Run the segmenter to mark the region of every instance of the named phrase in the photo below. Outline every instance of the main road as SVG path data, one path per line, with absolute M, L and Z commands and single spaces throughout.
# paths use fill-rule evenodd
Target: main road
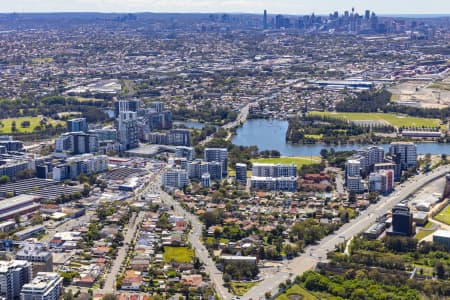
M 351 238 L 364 230 L 376 222 L 376 219 L 389 211 L 396 205 L 402 201 L 407 199 L 425 185 L 443 176 L 450 171 L 450 165 L 444 165 L 429 173 L 423 174 L 419 174 L 400 186 L 391 196 L 385 197 L 381 197 L 379 202 L 371 206 L 354 219 L 344 225 L 333 234 L 324 238 L 316 245 L 306 247 L 304 253 L 298 257 L 290 261 L 276 273 L 273 276 L 267 277 L 261 282 L 246 293 L 241 299 L 263 299 L 266 292 L 270 292 L 273 296 L 277 293 L 279 284 L 291 278 L 315 267 L 318 262 L 326 259 L 327 253 L 334 250 L 336 245 Z
M 238 126 L 246 121 L 247 118 L 249 113 L 250 106 L 257 103 L 258 102 L 252 102 L 254 103 L 249 103 L 243 107 L 241 109 L 235 121 L 227 123 L 220 128 L 222 128 L 228 130 Z M 211 135 L 207 137 L 198 144 L 203 145 L 212 140 L 214 136 L 214 134 Z

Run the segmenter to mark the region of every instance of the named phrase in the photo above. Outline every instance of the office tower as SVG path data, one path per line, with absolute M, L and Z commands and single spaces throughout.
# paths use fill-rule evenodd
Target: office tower
M 410 211 L 409 207 L 405 204 L 399 204 L 392 209 L 392 234 L 395 235 L 411 236 L 414 234 L 413 221 L 413 215 Z
M 138 112 L 140 107 L 140 101 L 138 100 L 119 100 L 114 103 L 114 110 L 116 118 L 119 117 L 120 113 L 123 112 Z
M 50 272 L 39 272 L 35 278 L 29 283 L 23 285 L 20 295 L 20 300 L 58 300 L 63 292 L 63 279 L 58 273 Z
M 267 10 L 264 10 L 263 21 L 263 28 L 264 30 L 268 29 L 267 16 Z
M 182 188 L 188 185 L 188 174 L 186 170 L 177 169 L 173 169 L 173 170 L 168 171 L 163 174 L 163 184 L 165 187 L 169 187 Z
M 152 102 L 151 104 L 151 108 L 158 113 L 160 113 L 164 111 L 164 103 L 162 102 Z
M 365 19 L 367 22 L 370 18 L 370 12 L 371 14 L 370 10 L 366 10 L 365 13 Z
M 67 121 L 67 131 L 70 132 L 86 132 L 88 129 L 86 118 L 79 118 L 75 119 L 72 119 Z
M 411 142 L 395 142 L 390 144 L 390 148 L 389 153 L 393 156 L 395 161 L 400 164 L 401 170 L 406 170 L 409 168 L 416 169 L 417 163 L 417 149 L 415 144 Z
M 116 121 L 116 127 L 118 135 L 118 141 L 121 145 L 122 149 L 126 150 L 138 147 L 139 146 L 138 137 L 137 116 L 137 112 L 128 111 L 120 112 L 118 119 Z
M 178 158 L 185 158 L 189 161 L 193 161 L 195 158 L 195 150 L 193 147 L 179 146 L 177 146 L 175 152 L 175 156 Z
M 70 152 L 71 154 L 75 154 L 94 153 L 98 152 L 99 144 L 98 138 L 96 135 L 79 132 L 70 132 L 61 135 L 55 142 L 55 152 Z
M 222 166 L 222 177 L 226 178 L 228 175 L 228 153 L 226 148 L 205 148 L 204 153 L 204 160 L 208 162 L 212 162 L 217 161 L 215 162 L 220 162 Z
M 357 151 L 357 153 L 356 157 L 359 156 L 363 158 L 364 159 L 360 159 L 361 163 L 361 170 L 362 174 L 366 175 L 372 170 L 374 165 L 378 163 L 382 163 L 384 160 L 384 149 L 380 147 L 376 146 L 369 146 L 361 148 Z
M 201 183 L 202 187 L 207 188 L 209 188 L 211 184 L 211 177 L 209 173 L 206 173 L 202 175 L 201 179 Z
M 10 261 L 0 261 L 0 296 L 6 299 L 18 299 L 23 285 L 31 281 L 32 277 L 32 267 L 30 262 L 19 260 L 12 260 Z
M 103 129 L 99 129 L 89 130 L 88 133 L 94 135 L 98 137 L 99 142 L 108 141 L 116 141 L 117 139 L 117 130 L 113 128 L 101 128 Z
M 53 257 L 51 252 L 41 243 L 24 243 L 22 248 L 16 253 L 16 260 L 23 260 L 32 263 L 32 272 L 34 278 L 38 272 L 53 272 Z
M 242 163 L 237 163 L 236 166 L 235 170 L 236 172 L 236 181 L 238 184 L 245 185 L 247 184 L 247 165 Z

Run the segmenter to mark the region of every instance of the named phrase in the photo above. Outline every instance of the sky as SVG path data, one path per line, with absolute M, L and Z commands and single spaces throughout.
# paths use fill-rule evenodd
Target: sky
M 354 8 L 361 13 L 367 8 L 379 14 L 450 14 L 450 0 L 444 0 L 330 0 L 0 0 L 0 12 L 15 12 L 19 13 L 30 12 L 196 12 L 261 13 L 266 8 L 270 14 L 280 13 L 297 15 L 314 13 L 319 14 L 327 14 L 336 10 L 340 12 Z

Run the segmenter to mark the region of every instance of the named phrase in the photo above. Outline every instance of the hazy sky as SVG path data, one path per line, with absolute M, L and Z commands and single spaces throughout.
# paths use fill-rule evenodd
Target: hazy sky
M 370 9 L 380 14 L 450 14 L 450 0 L 352 0 L 233 0 L 0 0 L 0 12 L 59 12 L 63 11 L 76 12 L 148 12 L 241 12 L 260 13 L 266 8 L 270 13 L 303 14 L 315 12 L 317 14 L 327 14 L 335 10 L 342 11 L 354 7 L 357 11 L 362 12 L 366 9 Z

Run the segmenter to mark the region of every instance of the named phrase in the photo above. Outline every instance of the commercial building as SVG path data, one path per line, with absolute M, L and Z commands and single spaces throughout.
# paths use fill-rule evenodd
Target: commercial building
M 204 153 L 204 160 L 207 162 L 217 162 L 221 163 L 222 169 L 222 177 L 226 178 L 228 175 L 228 152 L 226 148 L 205 148 Z
M 236 174 L 236 181 L 238 184 L 245 185 L 247 184 L 247 164 L 237 163 L 235 168 Z
M 23 194 L 15 197 L 9 198 L 10 199 L 0 201 L 0 221 L 11 219 L 18 215 L 24 215 L 32 213 L 39 210 L 40 205 L 38 202 L 38 198 L 34 196 L 30 195 Z
M 0 146 L 1 146 L 5 147 L 7 152 L 11 152 L 24 150 L 23 149 L 23 142 L 19 141 L 17 141 L 10 139 L 12 140 L 1 140 L 0 142 Z
M 28 227 L 20 231 L 14 233 L 15 238 L 18 240 L 23 241 L 32 237 L 39 234 L 45 233 L 45 226 L 43 225 L 34 225 L 36 226 Z
M 86 118 L 79 118 L 75 119 L 72 119 L 67 121 L 67 131 L 70 132 L 86 132 L 88 129 Z
M 114 141 L 114 143 L 117 139 L 117 130 L 113 128 L 103 128 L 99 129 L 96 129 L 90 130 L 86 133 L 97 136 L 99 142 L 112 141 Z
M 414 234 L 413 215 L 410 211 L 409 207 L 405 204 L 397 204 L 392 210 L 392 232 L 389 233 L 393 235 L 411 236 Z
M 0 296 L 8 300 L 17 299 L 20 297 L 20 293 L 23 286 L 31 281 L 32 277 L 32 267 L 30 262 L 19 260 L 12 260 L 10 261 L 0 261 Z
M 53 258 L 52 253 L 48 250 L 44 244 L 40 243 L 24 243 L 21 248 L 16 254 L 16 259 L 30 262 L 32 265 L 33 277 L 35 277 L 38 272 L 53 272 Z
M 167 187 L 183 188 L 183 187 L 187 186 L 188 182 L 188 174 L 186 170 L 178 169 L 172 169 L 174 170 L 166 171 L 163 175 L 163 179 L 162 181 L 164 186 Z
M 20 300 L 58 300 L 63 292 L 63 279 L 58 273 L 50 272 L 39 272 L 35 278 L 29 283 L 23 285 L 20 295 Z
M 448 249 L 450 250 L 450 231 L 442 230 L 437 230 L 437 231 L 433 233 L 433 242 L 442 245 Z

